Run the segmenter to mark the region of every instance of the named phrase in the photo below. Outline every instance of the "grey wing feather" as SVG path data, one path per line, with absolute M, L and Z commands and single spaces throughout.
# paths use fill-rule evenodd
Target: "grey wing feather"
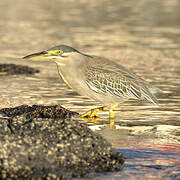
M 104 59 L 102 60 L 106 60 L 105 62 L 101 63 L 100 67 L 97 66 L 99 62 L 96 58 L 96 66 L 95 68 L 92 62 L 88 64 L 85 72 L 86 76 L 86 82 L 89 87 L 89 88 L 98 93 L 102 93 L 111 96 L 115 96 L 122 99 L 138 99 L 145 100 L 149 101 L 153 103 L 157 103 L 157 99 L 156 98 L 150 91 L 148 87 L 150 86 L 149 84 L 145 82 L 145 81 L 134 74 L 132 73 L 124 67 L 113 62 L 109 62 L 108 60 Z

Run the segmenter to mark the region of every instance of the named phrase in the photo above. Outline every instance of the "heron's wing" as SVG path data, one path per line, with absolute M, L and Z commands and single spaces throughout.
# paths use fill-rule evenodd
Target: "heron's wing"
M 103 62 L 100 67 L 96 63 L 96 67 L 94 64 L 90 63 L 88 64 L 86 69 L 85 72 L 86 78 L 86 82 L 89 87 L 89 88 L 98 93 L 102 93 L 106 95 L 114 96 L 118 97 L 122 99 L 137 99 L 146 100 L 154 103 L 158 103 L 156 97 L 152 94 L 148 88 L 148 83 L 147 83 L 142 79 L 132 73 L 124 67 L 112 62 L 107 62 L 107 60 L 104 64 Z M 95 62 L 98 63 L 98 61 Z

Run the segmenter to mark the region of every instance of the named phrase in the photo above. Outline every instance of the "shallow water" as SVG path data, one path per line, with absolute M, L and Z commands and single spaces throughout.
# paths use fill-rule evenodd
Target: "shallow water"
M 158 96 L 159 106 L 155 106 L 151 104 L 139 102 L 123 102 L 115 112 L 116 130 L 112 130 L 105 126 L 89 123 L 90 128 L 94 129 L 111 142 L 113 146 L 127 158 L 124 168 L 119 172 L 105 175 L 100 175 L 95 179 L 180 179 L 180 99 L 180 26 L 180 14 L 179 10 L 180 4 L 179 0 L 172 0 L 156 1 L 152 0 L 126 1 L 119 0 L 109 1 L 91 1 L 83 0 L 78 2 L 74 0 L 69 1 L 63 0 L 55 0 L 51 3 L 46 0 L 33 1 L 15 0 L 12 4 L 10 0 L 2 0 L 0 3 L 0 27 L 0 34 L 1 38 L 0 51 L 0 63 L 11 63 L 27 65 L 35 68 L 40 69 L 41 73 L 30 76 L 0 76 L 0 108 L 17 106 L 24 104 L 43 104 L 45 105 L 60 104 L 69 109 L 80 113 L 101 105 L 96 102 L 80 96 L 67 87 L 59 77 L 57 72 L 56 65 L 52 62 L 43 60 L 39 61 L 25 61 L 20 58 L 31 53 L 43 50 L 55 45 L 62 44 L 70 45 L 86 53 L 103 56 L 109 58 L 129 68 L 148 81 L 160 88 L 164 92 Z M 108 113 L 102 113 L 99 120 L 100 124 L 108 124 Z
M 177 155 L 178 156 L 180 152 L 176 150 L 177 146 L 163 146 L 159 146 L 139 147 L 135 145 L 129 148 L 123 147 L 117 150 L 122 153 L 126 158 L 126 162 L 124 166 L 120 172 L 112 173 L 108 173 L 102 177 L 102 176 L 97 177 L 94 179 L 103 179 L 107 180 L 112 179 L 116 180 L 121 179 L 125 180 L 132 179 L 138 179 L 142 180 L 147 179 L 161 179 L 165 180 L 174 179 L 178 179 L 180 174 L 180 168 L 179 170 L 180 163 L 177 159 Z

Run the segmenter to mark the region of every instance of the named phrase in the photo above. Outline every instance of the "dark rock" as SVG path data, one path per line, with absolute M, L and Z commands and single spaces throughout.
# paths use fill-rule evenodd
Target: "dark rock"
M 36 105 L 30 106 L 26 105 L 22 105 L 14 108 L 8 108 L 0 109 L 0 114 L 1 114 L 8 117 L 15 117 L 23 115 L 26 119 L 39 118 L 70 118 L 74 115 L 78 115 L 78 113 L 70 111 L 66 109 L 59 105 L 48 106 Z
M 10 75 L 27 74 L 25 75 L 30 74 L 38 73 L 39 71 L 39 70 L 26 66 L 19 65 L 13 64 L 0 64 L 0 74 L 1 76 Z
M 61 106 L 42 106 L 35 105 L 31 107 L 27 106 L 21 106 L 16 108 L 12 108 L 1 109 L 0 112 L 8 117 L 1 118 L 0 125 L 0 179 L 70 179 L 73 177 L 82 177 L 89 173 L 93 173 L 109 171 L 118 171 L 124 162 L 122 155 L 114 150 L 108 142 L 103 138 L 89 129 L 86 125 L 75 120 L 68 119 L 69 115 L 59 116 L 53 111 L 60 108 Z M 64 113 L 72 112 L 63 109 Z

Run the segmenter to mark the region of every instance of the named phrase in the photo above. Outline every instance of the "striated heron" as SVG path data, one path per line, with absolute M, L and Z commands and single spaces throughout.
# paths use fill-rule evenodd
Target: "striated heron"
M 158 99 L 154 96 L 151 92 L 152 85 L 142 79 L 124 67 L 110 60 L 105 58 L 92 55 L 88 55 L 80 52 L 74 48 L 64 45 L 60 45 L 44 51 L 36 53 L 23 57 L 23 59 L 29 59 L 27 60 L 36 59 L 40 59 L 42 58 L 51 59 L 56 62 L 59 74 L 68 85 L 70 87 L 74 90 L 81 95 L 91 98 L 103 104 L 103 107 L 93 109 L 79 116 L 85 118 L 94 118 L 98 116 L 96 112 L 103 111 L 109 111 L 109 115 L 110 123 L 114 125 L 114 113 L 113 111 L 122 101 L 130 99 L 143 100 L 156 104 Z

